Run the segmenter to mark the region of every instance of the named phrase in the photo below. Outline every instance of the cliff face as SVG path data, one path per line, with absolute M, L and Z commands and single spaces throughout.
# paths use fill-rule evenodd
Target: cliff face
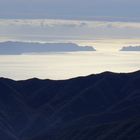
M 121 74 L 106 72 L 100 74 L 87 76 L 88 77 L 80 77 L 68 80 L 52 81 L 54 80 L 41 80 L 36 78 L 23 81 L 14 81 L 9 79 L 1 78 L 0 81 L 0 127 L 1 131 L 0 135 L 0 139 L 7 140 L 49 140 L 94 140 L 105 140 L 114 139 L 121 140 L 136 139 L 134 140 L 140 139 L 140 93 L 140 71 L 132 73 Z

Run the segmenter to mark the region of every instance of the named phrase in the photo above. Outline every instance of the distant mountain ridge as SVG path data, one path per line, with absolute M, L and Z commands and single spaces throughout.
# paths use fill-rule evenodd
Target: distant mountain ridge
M 129 47 L 124 47 L 121 49 L 119 50 L 122 51 L 140 51 L 140 46 L 127 46 Z
M 67 80 L 42 80 L 35 78 L 27 80 L 20 81 L 16 81 L 9 79 L 4 78 L 0 78 L 0 139 L 5 140 L 139 140 L 140 138 L 140 71 L 130 73 L 119 73 L 105 72 L 100 74 L 85 76 L 87 77 L 79 77 Z
M 73 43 L 42 43 L 26 42 L 18 42 L 8 41 L 6 42 L 0 42 L 0 54 L 16 54 L 33 53 L 39 53 L 56 52 L 67 52 L 84 51 L 96 51 L 93 47 L 87 46 L 83 47 Z

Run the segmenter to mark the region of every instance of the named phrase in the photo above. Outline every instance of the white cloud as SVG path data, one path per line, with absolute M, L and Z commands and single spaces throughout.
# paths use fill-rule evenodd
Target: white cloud
M 89 40 L 94 39 L 99 39 L 126 38 L 140 38 L 140 23 L 136 22 L 120 22 L 100 21 L 96 21 L 76 20 L 59 20 L 47 19 L 43 19 L 37 20 L 39 19 L 30 20 L 26 19 L 26 20 L 17 19 L 11 20 L 2 20 L 1 18 L 0 23 L 0 33 L 1 37 L 10 36 L 11 38 L 14 37 L 20 39 L 37 39 L 37 36 L 41 41 L 41 37 L 44 40 L 50 39 L 50 38 L 55 40 L 56 38 L 59 40 L 67 39 L 71 40 L 72 39 L 85 39 Z

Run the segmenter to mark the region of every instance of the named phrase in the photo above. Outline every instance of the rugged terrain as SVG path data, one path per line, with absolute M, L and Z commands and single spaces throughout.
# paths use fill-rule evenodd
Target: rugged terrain
M 95 75 L 91 75 L 84 77 L 79 77 L 67 80 L 42 80 L 35 78 L 27 80 L 20 81 L 16 81 L 4 78 L 0 78 L 0 139 L 5 140 L 139 140 L 140 138 L 140 71 L 132 73 L 118 73 L 106 72 L 99 74 Z

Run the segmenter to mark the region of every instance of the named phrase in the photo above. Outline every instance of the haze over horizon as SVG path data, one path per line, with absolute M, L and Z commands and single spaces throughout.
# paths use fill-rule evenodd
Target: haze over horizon
M 137 45 L 137 47 L 140 43 L 140 23 L 138 22 L 119 22 L 101 21 L 73 20 L 45 19 L 0 19 L 0 40 L 1 42 L 10 40 L 13 41 L 27 41 L 53 43 L 74 43 L 85 46 L 93 46 L 100 50 L 110 51 L 111 50 L 118 50 L 122 47 L 124 46 Z
M 117 50 L 124 46 L 135 45 L 140 45 L 140 15 L 139 17 L 140 10 L 139 6 L 140 2 L 139 0 L 103 0 L 82 0 L 82 2 L 79 0 L 70 0 L 72 1 L 64 0 L 11 0 L 10 2 L 7 0 L 0 0 L 0 41 L 10 41 L 8 40 L 17 41 L 27 41 L 50 42 L 69 42 L 76 43 L 80 45 L 88 45 L 97 47 L 97 49 L 105 51 Z
M 126 72 L 138 70 L 140 65 L 140 61 L 139 52 L 120 52 L 119 50 L 124 47 L 131 46 L 140 46 L 140 7 L 139 9 L 140 1 L 138 0 L 81 0 L 70 0 L 72 1 L 64 0 L 16 0 L 0 0 L 0 42 L 7 42 L 7 41 L 50 43 L 71 43 L 78 44 L 78 46 L 93 46 L 98 51 L 91 53 L 87 52 L 58 54 L 54 54 L 43 56 L 15 56 L 0 56 L 1 76 L 10 77 L 17 79 L 35 77 L 44 77 L 56 79 L 67 78 L 101 72 L 110 70 L 117 72 Z

